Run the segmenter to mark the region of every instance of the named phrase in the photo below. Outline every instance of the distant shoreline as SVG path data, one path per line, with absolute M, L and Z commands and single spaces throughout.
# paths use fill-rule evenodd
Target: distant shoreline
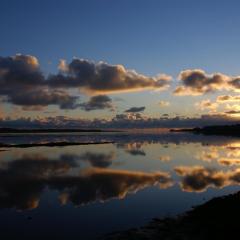
M 103 129 L 60 129 L 53 128 L 45 129 L 25 129 L 7 128 L 0 128 L 0 133 L 74 133 L 91 132 L 95 133 L 114 132 L 124 132 L 121 130 Z
M 39 147 L 61 147 L 68 146 L 85 145 L 91 145 L 108 144 L 112 144 L 115 142 L 113 141 L 100 141 L 96 142 L 57 142 L 39 143 L 30 143 L 14 144 L 10 144 L 0 143 L 0 148 L 22 148 Z
M 83 129 L 55 128 L 46 128 L 38 129 L 40 128 L 33 129 L 29 129 L 7 128 L 0 128 L 0 134 L 21 134 L 42 133 L 115 133 L 113 132 L 120 133 L 126 132 L 139 133 L 148 133 L 148 129 L 135 129 L 133 132 L 133 129 L 89 129 L 81 128 Z M 174 128 L 167 130 L 170 132 L 187 132 L 199 134 L 209 135 L 230 136 L 240 137 L 240 124 L 236 124 L 234 125 L 216 125 L 202 127 L 188 128 Z M 157 128 L 158 130 L 161 128 Z
M 196 127 L 197 128 L 174 129 L 170 129 L 170 132 L 190 132 L 198 134 L 210 135 L 229 136 L 235 136 L 240 137 L 240 124 L 235 124 L 237 125 L 226 125 L 212 126 L 208 126 L 200 128 Z

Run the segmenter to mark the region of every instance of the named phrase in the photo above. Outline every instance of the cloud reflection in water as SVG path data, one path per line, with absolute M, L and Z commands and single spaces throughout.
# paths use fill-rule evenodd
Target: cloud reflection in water
M 220 188 L 231 185 L 236 185 L 240 183 L 240 169 L 230 170 L 225 172 L 221 170 L 217 170 L 208 168 L 202 166 L 186 167 L 182 166 L 174 168 L 176 172 L 181 178 L 180 185 L 183 191 L 192 192 L 202 192 L 206 190 L 210 187 Z
M 172 182 L 170 175 L 165 172 L 161 172 L 149 173 L 137 171 L 120 170 L 108 169 L 100 167 L 91 167 L 83 170 L 76 174 L 70 174 L 70 170 L 75 168 L 79 165 L 77 158 L 70 155 L 63 155 L 58 160 L 48 159 L 39 155 L 26 155 L 21 158 L 7 162 L 1 162 L 0 169 L 0 208 L 14 208 L 21 210 L 32 209 L 38 207 L 41 195 L 47 189 L 59 191 L 59 197 L 61 204 L 71 203 L 78 206 L 98 201 L 106 201 L 113 198 L 124 198 L 127 194 L 134 193 L 146 187 L 157 185 L 161 188 L 165 188 L 171 186 Z M 94 155 L 94 160 L 97 160 L 96 156 L 100 156 L 100 160 L 104 155 Z M 89 156 L 89 153 L 84 156 Z

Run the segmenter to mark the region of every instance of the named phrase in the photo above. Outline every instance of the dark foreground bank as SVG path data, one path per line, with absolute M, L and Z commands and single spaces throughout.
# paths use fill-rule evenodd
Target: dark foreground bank
M 141 240 L 149 239 L 156 240 L 154 239 L 169 240 L 185 240 L 228 239 L 239 239 L 238 232 L 240 228 L 240 192 L 226 196 L 215 198 L 202 205 L 196 207 L 182 215 L 175 218 L 155 219 L 147 225 L 143 227 L 131 229 L 123 232 L 117 232 L 101 238 L 103 240 Z

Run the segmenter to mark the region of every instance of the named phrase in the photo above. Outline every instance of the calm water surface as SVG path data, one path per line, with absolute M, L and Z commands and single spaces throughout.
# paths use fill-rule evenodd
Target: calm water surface
M 0 142 L 12 144 L 61 141 L 80 142 L 91 142 L 91 145 L 84 145 L 60 147 L 0 148 L 0 235 L 4 239 L 46 239 L 52 237 L 57 237 L 61 239 L 94 239 L 106 233 L 143 225 L 155 217 L 164 217 L 178 214 L 213 197 L 233 192 L 239 190 L 240 174 L 240 139 L 227 137 L 204 136 L 185 133 L 147 133 L 141 134 L 115 133 L 85 134 L 60 134 L 10 135 L 0 135 Z M 112 142 L 101 144 L 93 143 Z

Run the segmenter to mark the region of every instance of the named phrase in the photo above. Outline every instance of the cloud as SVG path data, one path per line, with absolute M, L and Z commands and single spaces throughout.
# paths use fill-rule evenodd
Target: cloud
M 209 92 L 213 92 L 219 90 L 232 90 L 235 88 L 233 83 L 235 80 L 231 77 L 228 76 L 221 73 L 215 73 L 211 75 L 207 74 L 206 73 L 206 72 L 200 69 L 195 69 L 193 70 L 186 70 L 181 72 L 179 76 L 179 80 L 181 81 L 182 86 L 178 86 L 175 90 L 173 94 L 182 96 L 187 95 L 201 95 Z
M 40 70 L 38 61 L 36 57 L 28 55 L 23 55 L 19 54 L 11 57 L 0 57 L 0 95 L 4 97 L 2 101 L 11 103 L 17 105 L 23 106 L 23 110 L 39 110 L 46 106 L 51 105 L 58 105 L 62 109 L 72 109 L 76 108 L 77 104 L 78 97 L 69 95 L 65 90 L 61 89 L 49 89 L 46 83 L 46 79 Z
M 144 121 L 144 119 L 145 119 L 143 114 L 139 112 L 133 113 L 135 112 L 129 112 L 131 113 L 116 114 L 116 115 L 113 119 L 112 121 L 116 123 L 130 123 L 132 121 Z
M 68 67 L 66 61 L 64 59 L 60 59 L 59 63 L 58 68 L 60 71 L 61 72 L 63 73 L 68 71 Z
M 196 107 L 201 110 L 205 110 L 208 109 L 212 111 L 216 111 L 218 107 L 218 104 L 210 101 L 209 99 L 205 100 L 202 100 L 202 101 L 195 104 Z
M 240 100 L 240 96 L 225 95 L 222 95 L 217 97 L 217 101 L 218 103 L 233 102 L 239 102 Z
M 124 111 L 127 113 L 132 113 L 143 112 L 145 109 L 144 105 L 143 107 L 132 107 Z
M 91 97 L 89 101 L 88 102 L 79 104 L 80 107 L 86 111 L 98 110 L 109 109 L 113 111 L 114 109 L 111 98 L 105 95 L 97 95 L 99 96 L 95 96 Z
M 126 69 L 123 65 L 113 65 L 103 62 L 95 62 L 84 59 L 74 58 L 69 64 L 64 60 L 60 60 L 58 73 L 46 75 L 42 72 L 37 58 L 33 56 L 19 54 L 9 57 L 0 57 L 0 97 L 2 102 L 6 102 L 21 106 L 24 111 L 40 110 L 50 105 L 58 106 L 61 109 L 72 109 L 81 108 L 87 111 L 98 109 L 108 109 L 113 110 L 112 101 L 105 93 L 114 93 L 150 90 L 164 90 L 170 86 L 171 77 L 164 74 L 161 74 L 154 77 L 150 77 L 139 73 L 133 70 Z M 237 92 L 240 91 L 240 76 L 228 76 L 221 73 L 208 74 L 203 70 L 197 69 L 183 71 L 179 74 L 180 84 L 173 92 L 177 95 L 201 95 L 210 92 L 225 90 L 233 91 Z M 232 102 L 240 100 L 239 96 L 224 95 L 217 98 L 217 103 L 200 104 L 200 106 L 213 110 L 218 102 Z M 79 94 L 87 94 L 92 96 L 88 102 L 79 103 Z M 145 107 L 134 107 L 125 111 L 128 113 L 136 113 L 144 111 Z M 170 103 L 166 101 L 160 101 L 160 106 L 164 107 L 169 106 Z M 80 91 L 77 95 L 73 93 L 76 89 Z M 133 115 L 128 117 L 137 118 L 141 117 Z M 226 114 L 234 114 L 232 111 Z
M 166 101 L 160 101 L 159 103 L 160 107 L 166 107 L 170 106 L 170 102 Z
M 234 88 L 236 92 L 239 92 L 240 88 L 240 77 L 239 76 L 237 77 L 232 78 L 231 83 L 230 81 L 230 85 Z
M 84 91 L 91 92 L 92 94 L 107 93 L 130 91 L 136 91 L 150 89 L 161 90 L 166 89 L 169 85 L 171 77 L 164 74 L 154 77 L 150 77 L 140 74 L 133 70 L 124 69 L 126 68 L 121 65 L 112 65 L 102 62 L 95 63 L 88 60 L 74 58 L 67 66 L 66 62 L 61 61 L 59 67 L 65 73 L 60 73 L 56 75 L 51 75 L 48 79 L 48 84 L 53 87 L 68 88 L 78 88 Z
M 226 114 L 204 114 L 200 116 L 191 118 L 189 117 L 174 117 L 164 116 L 156 118 L 144 116 L 143 114 L 139 113 L 129 113 L 125 114 L 117 114 L 111 119 L 102 119 L 100 118 L 91 120 L 83 118 L 76 117 L 72 117 L 59 115 L 51 117 L 39 116 L 32 118 L 24 117 L 14 118 L 12 117 L 0 118 L 0 123 L 1 127 L 24 128 L 137 128 L 141 129 L 150 128 L 171 128 L 204 126 L 209 125 L 221 125 L 238 124 L 240 119 L 238 115 L 232 117 Z
M 222 165 L 228 166 L 239 165 L 240 163 L 240 159 L 226 158 L 222 158 L 217 161 Z
M 18 105 L 23 106 L 23 110 L 42 110 L 44 106 L 45 107 L 49 105 L 58 105 L 60 109 L 75 109 L 79 107 L 77 100 L 80 98 L 77 96 L 70 96 L 66 91 L 62 90 L 50 90 L 46 88 L 42 88 L 40 89 L 34 90 L 29 90 L 26 95 L 21 93 L 23 92 L 16 92 L 15 94 L 8 97 L 7 102 L 10 102 L 16 105 Z
M 96 63 L 86 60 L 74 58 L 71 63 L 67 64 L 65 60 L 60 60 L 59 69 L 59 73 L 46 76 L 42 73 L 37 57 L 26 55 L 18 54 L 10 57 L 0 57 L 0 96 L 4 97 L 4 101 L 17 105 L 23 106 L 24 110 L 36 110 L 49 105 L 56 105 L 63 109 L 74 109 L 78 107 L 84 108 L 88 111 L 96 109 L 100 109 L 111 108 L 110 99 L 102 94 L 109 92 L 113 92 L 117 93 L 127 91 L 135 91 L 151 89 L 154 90 L 164 90 L 169 86 L 171 77 L 164 75 L 159 75 L 155 77 L 149 77 L 138 73 L 132 70 L 125 69 L 123 65 L 112 65 L 102 62 Z M 79 89 L 82 93 L 95 94 L 99 93 L 103 96 L 97 96 L 81 106 L 76 103 L 80 96 L 72 95 L 71 89 Z M 96 100 L 100 100 L 99 107 Z
M 230 111 L 226 111 L 225 114 L 233 115 L 238 114 L 239 116 L 240 112 L 240 111 L 234 110 L 228 110 Z
M 151 77 L 138 73 L 136 71 L 127 69 L 122 65 L 113 65 L 103 62 L 95 62 L 84 59 L 74 58 L 69 64 L 64 60 L 60 60 L 58 73 L 46 75 L 42 72 L 37 58 L 33 56 L 18 54 L 10 57 L 0 57 L 0 98 L 2 103 L 7 102 L 22 107 L 22 110 L 29 111 L 40 111 L 51 105 L 57 106 L 61 109 L 72 109 L 81 108 L 87 111 L 107 109 L 113 111 L 114 107 L 110 98 L 104 94 L 109 93 L 116 93 L 149 90 L 163 90 L 170 87 L 171 77 L 163 74 Z M 210 92 L 225 90 L 234 91 L 240 91 L 240 76 L 228 76 L 221 73 L 208 74 L 204 71 L 200 69 L 184 70 L 179 74 L 180 84 L 173 92 L 177 95 L 201 95 Z M 218 97 L 216 103 L 204 102 L 199 103 L 199 108 L 206 108 L 215 111 L 218 103 L 240 101 L 239 96 L 224 95 Z M 133 107 L 124 111 L 130 115 L 119 115 L 116 119 L 122 117 L 126 119 L 137 120 L 139 121 L 147 118 L 145 116 L 136 114 L 144 111 L 146 107 Z M 79 103 L 80 95 L 82 94 L 92 95 L 88 102 Z M 160 101 L 159 106 L 164 107 L 171 105 L 166 101 Z M 225 113 L 231 115 L 238 113 L 234 108 Z M 78 90 L 79 94 L 72 94 Z
M 39 68 L 39 64 L 37 58 L 29 55 L 21 55 L 19 54 L 12 57 L 0 57 L 0 95 L 11 95 L 15 92 L 24 90 L 28 91 L 33 89 L 33 87 L 40 86 L 44 83 L 44 77 Z M 24 94 L 24 92 L 21 93 Z
M 227 157 L 240 158 L 240 147 L 229 146 L 225 149 L 227 149 Z
M 240 184 L 240 169 L 237 169 L 230 171 L 225 172 L 218 170 L 211 169 L 200 166 L 196 166 L 194 167 L 176 167 L 175 170 L 178 175 L 182 177 L 181 183 L 181 187 L 184 191 L 193 192 L 202 192 L 206 190 L 208 189 L 206 188 L 213 187 L 220 188 L 231 185 L 236 185 Z
M 229 111 L 224 112 L 226 113 L 224 114 L 232 115 L 236 115 L 240 114 L 240 106 L 237 104 L 231 105 L 227 104 L 225 109 Z

